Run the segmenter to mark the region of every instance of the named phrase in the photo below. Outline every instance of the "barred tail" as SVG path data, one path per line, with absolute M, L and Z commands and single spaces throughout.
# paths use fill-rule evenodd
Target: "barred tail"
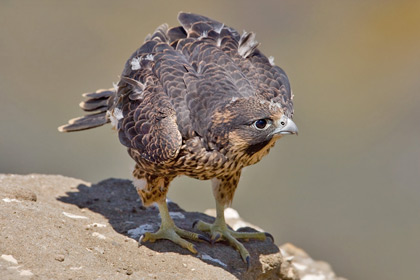
M 106 114 L 108 109 L 114 98 L 116 94 L 116 90 L 113 88 L 110 89 L 102 89 L 92 93 L 86 93 L 82 95 L 88 99 L 86 101 L 82 101 L 79 105 L 84 111 L 93 113 L 85 116 L 72 119 L 68 121 L 68 124 L 58 127 L 59 132 L 70 132 L 84 130 L 94 128 L 105 124 L 110 122 Z

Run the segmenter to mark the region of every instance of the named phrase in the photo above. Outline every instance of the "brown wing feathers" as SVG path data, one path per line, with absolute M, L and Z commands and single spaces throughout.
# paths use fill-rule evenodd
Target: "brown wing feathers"
M 289 84 L 286 75 L 279 67 L 271 65 L 266 57 L 260 53 L 253 33 L 244 33 L 241 37 L 237 31 L 219 22 L 200 15 L 185 13 L 180 13 L 178 18 L 182 26 L 169 29 L 166 24 L 159 26 L 153 34 L 147 36 L 144 44 L 132 54 L 125 65 L 117 94 L 115 89 L 103 90 L 83 95 L 89 99 L 80 104 L 83 110 L 96 113 L 72 120 L 66 125 L 60 127 L 59 131 L 74 131 L 92 128 L 109 122 L 105 111 L 116 107 L 118 101 L 123 117 L 119 121 L 119 133 L 121 142 L 125 145 L 142 151 L 144 157 L 151 161 L 165 161 L 176 154 L 183 139 L 188 139 L 197 134 L 204 134 L 210 123 L 213 111 L 227 103 L 233 98 L 251 96 L 257 94 L 265 96 L 269 100 L 280 100 L 291 115 L 293 111 Z

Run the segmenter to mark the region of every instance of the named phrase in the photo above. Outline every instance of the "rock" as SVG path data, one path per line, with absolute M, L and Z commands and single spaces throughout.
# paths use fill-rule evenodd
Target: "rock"
M 55 260 L 61 262 L 63 262 L 65 260 L 65 256 L 63 255 L 56 255 Z
M 6 255 L 2 254 L 1 257 L 4 260 L 16 265 L 18 264 L 17 260 L 11 255 Z
M 224 212 L 225 216 L 225 220 L 227 224 L 235 230 L 246 227 L 251 227 L 258 231 L 262 231 L 264 230 L 255 225 L 253 225 L 245 221 L 240 217 L 238 212 L 234 209 L 229 207 L 230 208 L 226 208 Z M 216 217 L 216 209 L 208 209 L 203 212 L 206 214 L 213 217 Z
M 286 243 L 280 247 L 283 256 L 285 260 L 290 261 L 292 265 L 297 271 L 300 279 L 305 280 L 317 279 L 322 280 L 347 280 L 341 277 L 337 277 L 329 264 L 325 262 L 321 261 L 316 261 L 311 258 L 306 252 L 301 249 L 296 247 L 290 243 Z
M 10 181 L 8 180 L 9 183 L 8 188 L 2 188 L 2 193 L 3 199 L 8 199 L 12 201 L 14 200 L 18 200 L 37 201 L 37 197 L 35 193 L 33 192 L 31 188 L 23 187 L 22 188 L 21 183 L 26 184 L 21 181 L 13 181 L 15 180 Z M 8 175 L 0 174 L 0 185 L 2 185 L 3 180 L 11 177 L 18 176 L 20 175 Z M 28 175 L 27 177 L 26 175 L 24 181 L 31 181 L 33 175 Z
M 59 176 L 30 174 L 26 176 L 16 175 L 0 175 L 0 245 L 0 255 L 12 256 L 18 265 L 9 261 L 10 257 L 0 258 L 0 274 L 3 279 L 17 279 L 30 276 L 42 279 L 123 279 L 127 277 L 137 279 L 299 279 L 299 271 L 289 259 L 293 252 L 287 249 L 287 259 L 283 257 L 280 249 L 270 241 L 250 241 L 244 243 L 251 255 L 251 266 L 248 272 L 238 253 L 231 247 L 221 243 L 212 245 L 205 243 L 195 243 L 199 252 L 197 256 L 169 241 L 164 240 L 138 247 L 137 239 L 144 231 L 157 230 L 160 222 L 157 209 L 153 207 L 147 208 L 142 206 L 135 190 L 130 181 L 117 179 L 107 179 L 95 185 L 76 179 Z M 214 218 L 199 212 L 186 212 L 173 202 L 169 202 L 169 209 L 176 224 L 182 228 L 191 230 L 192 224 L 197 218 L 211 223 Z M 233 215 L 236 225 L 250 225 L 240 220 L 239 216 Z

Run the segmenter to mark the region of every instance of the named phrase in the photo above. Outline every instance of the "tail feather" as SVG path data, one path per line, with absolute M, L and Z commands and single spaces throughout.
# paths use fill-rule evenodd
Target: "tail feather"
M 83 101 L 78 105 L 85 111 L 93 111 L 97 110 L 101 111 L 105 111 L 107 110 L 108 98 L 103 98 L 99 99 L 91 99 L 84 101 Z
M 82 101 L 79 105 L 84 111 L 93 113 L 88 115 L 72 119 L 68 121 L 68 124 L 58 127 L 59 132 L 70 132 L 84 130 L 101 126 L 105 124 L 110 122 L 107 116 L 107 111 L 109 108 L 109 104 L 111 104 L 116 94 L 116 89 L 112 88 L 108 89 L 97 90 L 96 92 L 83 94 L 84 97 L 89 98 L 85 101 Z
M 111 89 L 100 89 L 95 92 L 89 93 L 83 93 L 82 96 L 86 98 L 95 99 L 103 98 L 107 98 L 111 96 L 115 93 L 115 89 L 113 88 L 109 88 Z
M 102 112 L 102 113 L 93 114 L 80 117 L 69 120 L 69 123 L 65 125 L 59 127 L 58 130 L 61 132 L 70 132 L 84 130 L 96 127 L 101 126 L 109 122 L 106 117 L 106 112 Z

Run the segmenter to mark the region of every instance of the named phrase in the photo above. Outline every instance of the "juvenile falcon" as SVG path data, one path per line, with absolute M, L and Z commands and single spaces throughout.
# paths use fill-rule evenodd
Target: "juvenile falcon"
M 234 29 L 214 20 L 196 14 L 180 13 L 178 17 L 181 26 L 169 29 L 166 24 L 159 26 L 153 34 L 147 36 L 143 45 L 133 53 L 126 63 L 119 82 L 114 88 L 83 95 L 88 99 L 79 106 L 91 114 L 71 120 L 58 130 L 65 132 L 77 131 L 97 127 L 110 122 L 118 132 L 119 139 L 136 163 L 133 173 L 137 191 L 146 207 L 156 201 L 161 215 L 161 226 L 157 232 L 142 235 L 140 242 L 168 239 L 197 254 L 195 246 L 185 239 L 196 241 L 209 240 L 206 236 L 178 228 L 174 223 L 169 214 L 166 202 L 166 196 L 170 182 L 178 176 L 183 175 L 202 180 L 211 180 L 216 203 L 217 217 L 213 224 L 198 221 L 193 225 L 196 229 L 210 233 L 211 241 L 227 240 L 240 254 L 243 260 L 249 265 L 249 253 L 237 239 L 253 238 L 264 240 L 268 234 L 260 232 L 246 233 L 229 230 L 224 219 L 224 210 L 232 201 L 241 173 L 242 168 L 259 162 L 279 138 L 288 134 L 297 134 L 298 130 L 292 119 L 293 113 L 292 93 L 286 73 L 258 50 L 255 34 L 245 32 L 241 35 Z

